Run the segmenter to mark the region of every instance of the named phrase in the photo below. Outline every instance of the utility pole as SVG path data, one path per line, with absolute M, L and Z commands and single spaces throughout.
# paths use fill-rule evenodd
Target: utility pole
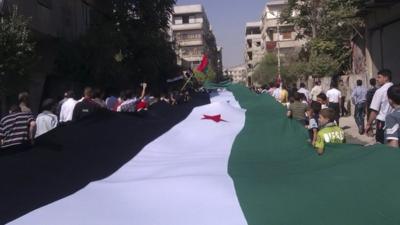
M 280 14 L 278 12 L 277 15 L 277 37 L 278 35 L 277 40 L 277 51 L 278 67 L 278 78 L 281 79 L 281 68 L 280 51 L 280 20 L 279 22 L 280 18 Z

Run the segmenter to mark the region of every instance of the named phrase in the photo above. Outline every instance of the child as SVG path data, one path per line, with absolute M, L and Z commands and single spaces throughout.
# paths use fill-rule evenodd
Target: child
M 317 103 L 318 101 L 321 105 L 321 109 L 325 109 L 329 107 L 327 105 L 328 103 L 326 94 L 322 93 L 321 92 L 318 96 L 317 94 Z
M 319 116 L 320 131 L 317 134 L 317 138 L 314 146 L 316 149 L 318 154 L 321 155 L 325 152 L 324 151 L 325 143 L 343 143 L 345 142 L 345 138 L 344 131 L 334 122 L 336 117 L 336 113 L 333 109 L 327 108 L 329 109 L 322 109 Z
M 309 137 L 312 144 L 314 146 L 316 142 L 318 129 L 318 125 L 317 121 L 315 117 L 315 113 L 313 108 L 312 107 L 308 107 L 306 113 L 308 120 L 308 125 L 306 125 L 307 130 L 308 128 L 309 133 Z
M 300 103 L 301 99 L 300 94 L 296 92 L 295 94 L 294 92 L 294 103 L 290 104 L 287 114 L 288 118 L 292 118 L 298 121 L 303 125 L 305 125 L 305 114 L 307 107 L 307 105 L 301 102 Z
M 400 85 L 393 85 L 393 86 L 389 88 L 387 94 L 389 103 L 394 110 L 395 111 L 391 113 L 386 116 L 385 133 L 385 140 L 387 145 L 391 147 L 397 148 L 399 147 L 400 129 Z
M 301 102 L 306 105 L 308 105 L 308 103 L 306 95 L 302 93 L 298 93 L 300 94 Z

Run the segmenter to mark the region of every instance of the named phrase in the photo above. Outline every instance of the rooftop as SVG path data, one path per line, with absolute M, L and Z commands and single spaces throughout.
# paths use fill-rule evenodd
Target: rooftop
M 253 22 L 248 22 L 246 23 L 246 27 L 258 27 L 259 28 L 262 24 L 262 22 L 260 21 L 255 21 Z
M 283 5 L 288 4 L 288 0 L 269 0 L 266 5 L 268 6 L 277 5 Z
M 204 12 L 203 6 L 200 4 L 194 4 L 192 5 L 182 5 L 174 6 L 174 13 L 175 15 L 180 14 L 200 13 L 202 13 Z

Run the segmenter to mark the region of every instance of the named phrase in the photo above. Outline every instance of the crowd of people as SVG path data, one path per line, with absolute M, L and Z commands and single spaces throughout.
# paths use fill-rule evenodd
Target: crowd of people
M 306 87 L 305 83 L 301 83 L 299 89 L 294 83 L 290 88 L 286 85 L 281 83 L 273 83 L 255 90 L 259 94 L 268 94 L 287 107 L 287 116 L 297 121 L 306 127 L 309 131 L 309 139 L 311 143 L 316 149 L 319 154 L 323 154 L 325 143 L 345 143 L 345 138 L 344 131 L 340 128 L 339 123 L 341 117 L 350 115 L 350 111 L 346 106 L 348 87 L 344 84 L 343 80 L 332 80 L 329 90 L 324 92 L 320 81 L 316 81 L 310 92 Z M 354 106 L 354 118 L 360 135 L 364 135 L 375 136 L 376 142 L 394 147 L 399 147 L 400 129 L 400 85 L 394 85 L 392 82 L 392 74 L 390 70 L 385 69 L 378 72 L 376 79 L 372 78 L 369 82 L 370 86 L 368 90 L 360 79 L 356 81 L 356 86 L 352 88 L 350 99 Z
M 162 94 L 158 96 L 149 95 L 147 83 L 142 83 L 136 92 L 132 90 L 127 90 L 121 91 L 119 97 L 112 93 L 106 98 L 100 89 L 88 87 L 84 88 L 82 97 L 77 100 L 73 91 L 69 90 L 64 93 L 64 98 L 58 102 L 51 98 L 45 99 L 41 105 L 42 112 L 35 117 L 29 106 L 29 94 L 26 92 L 20 93 L 18 97 L 18 104 L 12 105 L 7 113 L 0 121 L 0 149 L 15 149 L 13 148 L 24 149 L 33 145 L 36 138 L 59 126 L 78 121 L 96 112 L 103 110 L 108 110 L 116 112 L 123 112 L 145 114 L 151 105 L 157 102 L 162 102 L 173 105 L 181 104 L 190 101 L 191 98 L 188 90 L 180 91 L 171 91 L 167 94 Z
M 40 136 L 60 125 L 80 120 L 100 110 L 108 110 L 118 112 L 126 112 L 145 113 L 151 105 L 157 102 L 163 102 L 174 105 L 190 101 L 189 91 L 173 91 L 156 97 L 148 94 L 148 87 L 146 83 L 142 83 L 136 92 L 131 90 L 122 91 L 118 96 L 111 94 L 106 98 L 100 89 L 84 88 L 83 97 L 76 99 L 73 91 L 66 91 L 62 100 L 58 102 L 53 99 L 45 99 L 42 103 L 42 112 L 35 117 L 29 107 L 29 94 L 25 92 L 19 94 L 18 99 L 19 103 L 10 107 L 9 113 L 0 120 L 0 148 L 6 148 L 30 146 L 34 143 L 35 138 Z M 323 154 L 326 143 L 345 143 L 344 131 L 339 127 L 340 117 L 349 115 L 349 111 L 346 107 L 347 95 L 347 88 L 342 80 L 332 80 L 329 90 L 324 91 L 320 81 L 316 81 L 310 92 L 304 83 L 300 83 L 299 89 L 295 83 L 289 87 L 285 84 L 280 82 L 270 84 L 261 88 L 253 90 L 260 94 L 269 94 L 287 108 L 287 117 L 297 121 L 307 128 L 309 132 L 309 141 L 316 149 L 319 154 Z M 387 144 L 393 147 L 399 147 L 400 129 L 400 85 L 392 84 L 392 74 L 390 70 L 380 70 L 376 78 L 372 78 L 369 82 L 371 88 L 367 89 L 361 80 L 357 80 L 356 86 L 352 88 L 350 99 L 354 105 L 354 116 L 360 135 L 374 135 L 377 143 Z

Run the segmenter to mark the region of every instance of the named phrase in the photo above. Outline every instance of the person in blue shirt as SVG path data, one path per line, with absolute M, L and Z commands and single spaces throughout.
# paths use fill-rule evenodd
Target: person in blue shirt
M 356 124 L 357 124 L 360 135 L 364 134 L 364 127 L 365 113 L 365 109 L 367 90 L 366 88 L 362 86 L 362 80 L 357 80 L 357 85 L 354 89 L 351 96 L 352 102 L 355 106 L 354 116 Z

